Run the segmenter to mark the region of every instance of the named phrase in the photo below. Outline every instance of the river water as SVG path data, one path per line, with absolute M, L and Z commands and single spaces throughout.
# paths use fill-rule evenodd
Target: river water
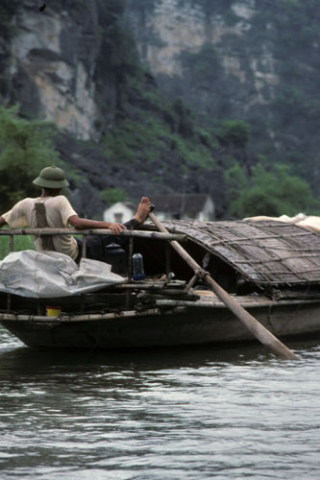
M 13 478 L 39 480 L 93 480 L 108 479 L 112 480 L 241 479 L 281 479 L 318 480 L 320 476 L 320 342 L 288 343 L 302 358 L 297 362 L 279 360 L 259 346 L 215 350 L 210 347 L 203 348 L 115 352 L 90 352 L 38 351 L 25 347 L 0 326 L 0 479 L 4 480 Z

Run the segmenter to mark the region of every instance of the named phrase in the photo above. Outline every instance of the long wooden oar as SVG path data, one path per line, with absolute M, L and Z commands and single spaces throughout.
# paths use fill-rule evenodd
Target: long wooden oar
M 215 281 L 208 272 L 203 269 L 189 254 L 177 241 L 174 240 L 170 242 L 172 246 L 194 271 L 196 275 L 201 274 L 213 291 L 232 312 L 264 346 L 280 358 L 294 360 L 300 359 L 299 357 L 290 350 L 269 331 L 262 325 L 219 285 Z M 151 211 L 148 216 L 162 233 L 170 233 L 162 224 L 155 216 Z

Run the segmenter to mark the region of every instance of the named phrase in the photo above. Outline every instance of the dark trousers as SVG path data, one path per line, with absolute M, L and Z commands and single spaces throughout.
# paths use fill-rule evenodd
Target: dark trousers
M 116 244 L 126 250 L 128 245 L 129 237 L 124 236 L 120 235 L 89 235 L 87 238 L 86 257 L 90 259 L 102 261 L 106 261 L 106 251 L 108 246 L 112 244 Z M 140 223 L 135 219 L 131 219 L 131 220 L 123 224 L 128 230 L 133 229 L 137 229 Z M 79 252 L 76 261 L 78 263 L 80 262 L 82 255 L 82 250 L 83 238 L 76 238 L 78 246 Z

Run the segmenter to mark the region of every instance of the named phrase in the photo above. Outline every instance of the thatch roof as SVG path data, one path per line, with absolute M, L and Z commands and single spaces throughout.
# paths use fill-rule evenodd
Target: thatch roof
M 219 257 L 232 266 L 248 280 L 258 285 L 285 285 L 320 284 L 320 235 L 309 231 L 295 225 L 273 221 L 226 221 L 216 222 L 182 221 L 167 221 L 162 223 L 172 232 L 184 233 L 193 241 Z

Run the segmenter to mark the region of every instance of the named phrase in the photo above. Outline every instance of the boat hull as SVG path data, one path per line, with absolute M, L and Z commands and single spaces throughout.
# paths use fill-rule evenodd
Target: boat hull
M 1 323 L 12 333 L 28 346 L 35 347 L 66 348 L 104 348 L 108 349 L 123 348 L 143 348 L 209 344 L 221 344 L 256 340 L 241 322 L 231 312 L 222 305 L 214 308 L 202 306 L 201 308 L 191 307 L 186 308 L 178 307 L 164 312 L 157 309 L 147 312 L 124 312 L 111 318 L 100 318 L 96 315 L 93 319 L 87 320 L 81 316 L 70 319 L 58 318 L 49 319 L 43 317 L 28 319 L 8 317 L 2 314 Z M 278 337 L 285 337 L 320 336 L 320 302 L 312 302 L 260 305 L 246 308 L 252 315 L 271 332 Z

